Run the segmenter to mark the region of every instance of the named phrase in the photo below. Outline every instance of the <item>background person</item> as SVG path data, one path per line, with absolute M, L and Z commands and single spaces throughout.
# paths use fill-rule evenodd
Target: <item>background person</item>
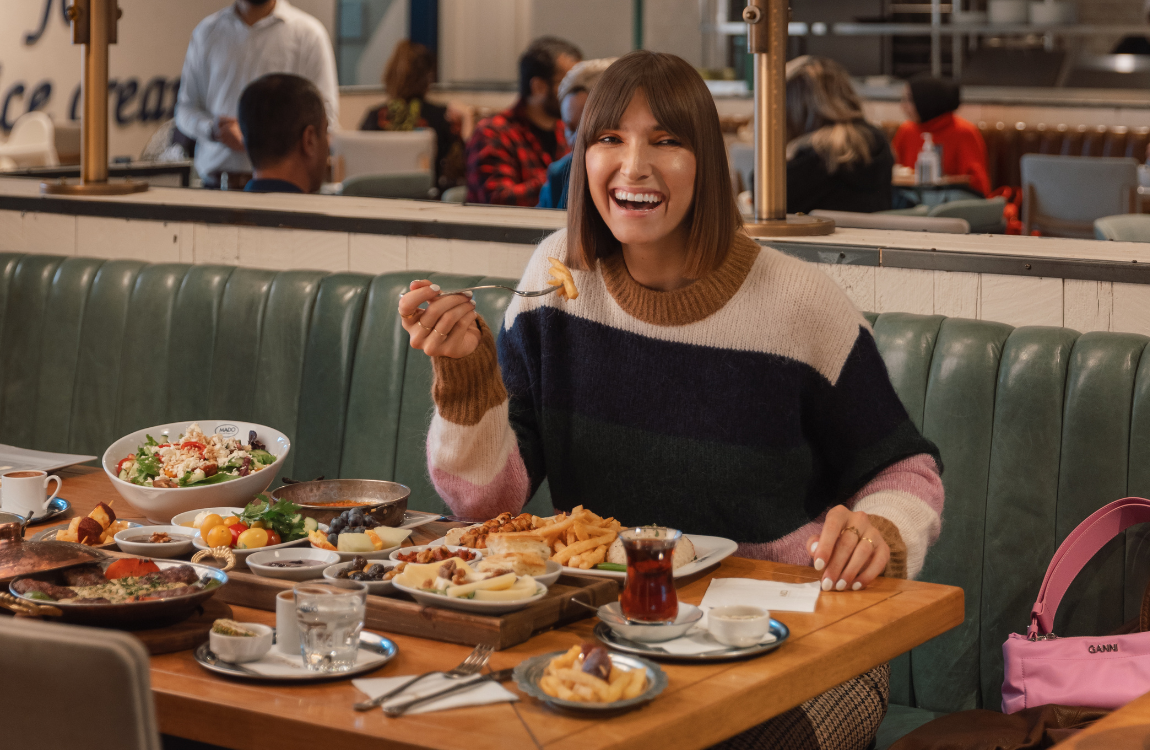
M 242 134 L 235 118 L 241 93 L 248 84 L 263 75 L 277 72 L 297 74 L 313 82 L 323 96 L 329 127 L 335 127 L 338 119 L 338 89 L 334 56 L 326 30 L 317 19 L 291 6 L 284 0 L 238 0 L 233 4 L 202 20 L 193 32 L 184 61 L 175 116 L 177 129 L 196 140 L 194 164 L 206 187 L 219 188 L 223 173 L 229 173 L 228 188 L 239 189 L 250 175 L 252 168 L 245 152 Z
M 752 241 L 743 231 L 732 191 L 718 112 L 704 81 L 686 61 L 671 55 L 637 50 L 621 58 L 604 73 L 587 102 L 574 147 L 566 228 L 542 241 L 529 263 L 519 288 L 544 289 L 552 257 L 572 266 L 580 294 L 570 302 L 557 296 L 510 300 L 498 344 L 469 296 L 441 296 L 429 280 L 413 281 L 397 307 L 412 344 L 432 358 L 434 408 L 427 443 L 430 476 L 440 494 L 460 516 L 487 518 L 503 511 L 518 512 L 546 478 L 559 511 L 584 504 L 627 525 L 652 523 L 735 539 L 743 556 L 816 567 L 824 590 L 862 589 L 878 575 L 915 576 L 940 529 L 943 494 L 936 447 L 916 430 L 893 388 L 867 321 L 832 280 L 810 265 Z M 887 706 L 889 666 L 884 664 L 724 743 L 719 747 L 862 750 L 872 743 Z
M 478 123 L 466 146 L 467 202 L 527 206 L 536 206 L 540 190 L 547 178 L 547 167 L 567 152 L 568 146 L 560 116 L 558 86 L 569 70 L 582 59 L 582 52 L 569 42 L 553 37 L 541 37 L 530 45 L 519 59 L 519 98 L 512 108 Z
M 603 58 L 579 62 L 564 77 L 558 89 L 558 96 L 565 137 L 569 144 L 573 142 L 580 122 L 585 104 L 590 91 L 603 73 L 618 58 Z M 569 152 L 547 168 L 547 178 L 540 192 L 539 208 L 565 209 L 567 204 L 568 182 L 572 154 Z
M 845 68 L 832 59 L 810 56 L 788 62 L 786 93 L 787 144 L 787 213 L 809 212 L 815 209 L 869 212 L 891 209 L 892 205 L 891 181 L 894 158 L 884 133 L 865 120 L 860 102 Z
M 254 81 L 242 92 L 238 107 L 238 122 L 254 172 L 244 189 L 251 192 L 315 193 L 321 186 L 327 171 L 329 153 L 327 117 L 323 100 L 317 88 L 308 80 L 292 74 L 268 74 Z
M 463 143 L 460 135 L 459 118 L 453 116 L 447 107 L 429 102 L 424 98 L 435 79 L 436 63 L 434 55 L 423 45 L 402 39 L 397 45 L 385 69 L 383 81 L 388 93 L 388 102 L 366 113 L 359 129 L 365 131 L 410 131 L 416 128 L 431 128 L 436 132 L 437 152 L 434 174 L 436 184 L 441 191 L 464 183 L 464 171 Z
M 936 147 L 941 149 L 943 175 L 969 175 L 971 188 L 984 196 L 989 194 L 990 186 L 987 168 L 988 157 L 986 144 L 976 125 L 954 113 L 961 103 L 960 87 L 953 82 L 925 76 L 912 79 L 903 93 L 902 106 L 906 118 L 891 141 L 898 164 L 913 168 L 922 149 L 924 133 L 929 132 Z

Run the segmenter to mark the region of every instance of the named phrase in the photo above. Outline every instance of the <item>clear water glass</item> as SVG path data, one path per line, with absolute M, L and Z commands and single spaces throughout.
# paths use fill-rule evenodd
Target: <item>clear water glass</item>
M 307 669 L 317 672 L 334 673 L 347 671 L 354 667 L 358 653 L 359 637 L 364 623 L 367 586 L 359 581 L 340 581 L 310 582 L 297 584 L 293 590 L 299 632 L 300 652 Z

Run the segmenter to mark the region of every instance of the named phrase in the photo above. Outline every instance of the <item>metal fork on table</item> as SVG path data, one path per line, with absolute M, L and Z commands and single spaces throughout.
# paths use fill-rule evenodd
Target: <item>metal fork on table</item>
M 458 666 L 448 672 L 429 672 L 416 676 L 394 689 L 373 699 L 355 704 L 354 708 L 359 711 L 365 711 L 378 706 L 387 700 L 399 694 L 423 678 L 435 674 L 442 674 L 449 679 L 457 679 L 477 674 L 483 669 L 494 650 L 491 646 L 478 645 Z
M 524 291 L 501 285 L 483 285 L 454 290 L 440 292 L 440 296 L 444 296 L 460 294 L 471 291 L 487 289 L 504 289 L 522 297 L 540 297 L 563 289 L 563 285 L 553 286 L 545 290 L 531 291 Z

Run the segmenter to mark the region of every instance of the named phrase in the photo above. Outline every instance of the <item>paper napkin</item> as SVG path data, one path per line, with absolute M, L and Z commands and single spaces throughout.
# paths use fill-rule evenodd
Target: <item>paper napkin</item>
M 269 677 L 290 676 L 295 676 L 307 671 L 301 656 L 297 655 L 289 655 L 274 648 L 259 660 L 254 662 L 246 662 L 242 666 Z M 357 656 L 356 666 L 367 665 L 376 662 L 383 663 L 389 657 L 360 649 Z
M 704 612 L 714 607 L 730 605 L 744 605 L 760 607 L 771 611 L 814 612 L 821 589 L 819 581 L 798 584 L 740 578 L 717 578 L 712 580 L 700 605 Z
M 483 681 L 474 688 L 460 691 L 412 708 L 406 713 L 417 714 L 463 707 L 518 701 L 518 697 L 495 682 Z M 460 685 L 462 681 L 478 681 L 480 676 L 452 679 L 436 674 L 427 677 L 388 701 L 382 706 L 388 706 L 395 702 L 405 702 L 423 695 L 427 695 L 450 686 Z M 383 678 L 356 679 L 351 682 L 355 687 L 372 699 L 384 694 L 411 679 L 414 675 Z

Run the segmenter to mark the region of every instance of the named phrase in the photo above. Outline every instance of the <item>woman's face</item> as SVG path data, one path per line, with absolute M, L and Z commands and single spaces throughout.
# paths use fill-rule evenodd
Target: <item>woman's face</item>
M 586 150 L 585 161 L 589 188 L 595 206 L 616 239 L 623 245 L 647 245 L 660 242 L 684 225 L 684 220 L 692 204 L 696 169 L 695 155 L 677 138 L 657 124 L 643 93 L 638 91 L 625 111 L 617 127 L 597 133 Z

